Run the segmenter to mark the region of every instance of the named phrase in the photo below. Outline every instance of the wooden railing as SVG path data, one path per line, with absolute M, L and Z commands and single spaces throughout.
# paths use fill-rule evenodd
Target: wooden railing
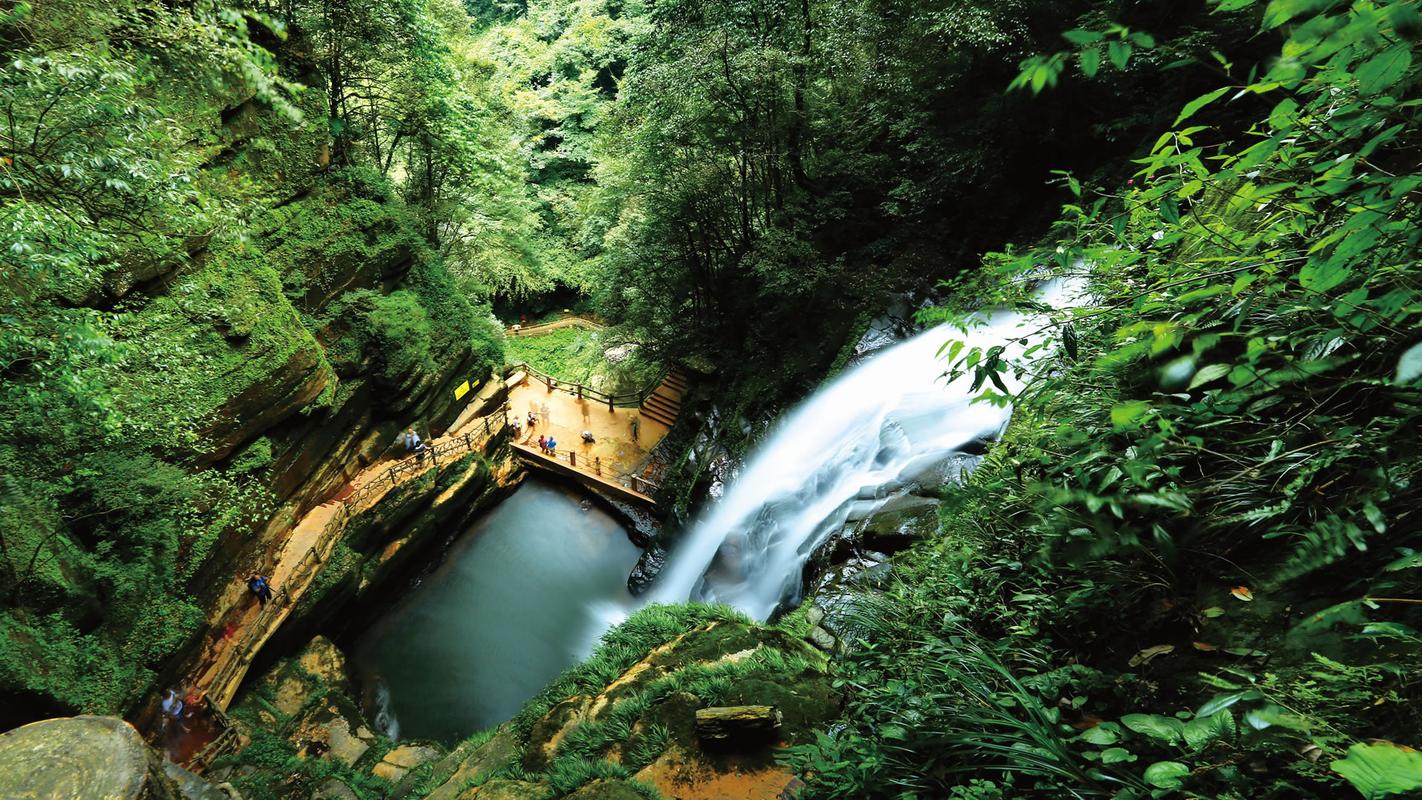
M 566 464 L 573 469 L 605 480 L 615 482 L 639 494 L 648 496 L 659 489 L 658 485 L 635 473 L 635 467 L 626 467 L 609 459 L 604 461 L 600 456 L 581 456 L 573 451 L 558 450 L 553 452 L 541 451 L 544 456 Z
M 505 328 L 505 335 L 512 337 L 539 335 L 558 329 L 566 327 L 576 327 L 588 330 L 598 330 L 604 327 L 601 322 L 582 314 L 567 313 L 552 319 L 530 325 L 516 324 Z
M 507 405 L 471 422 L 466 433 L 438 441 L 426 450 L 395 462 L 377 478 L 373 479 L 342 500 L 326 503 L 335 505 L 336 511 L 326 522 L 315 542 L 301 557 L 284 582 L 262 608 L 254 622 L 244 626 L 242 639 L 226 651 L 226 659 L 207 686 L 208 690 L 225 694 L 232 681 L 237 680 L 266 639 L 271 620 L 281 613 L 281 609 L 293 602 L 287 587 L 306 587 L 316 571 L 334 549 L 349 519 L 372 505 L 402 481 L 402 476 L 420 475 L 477 448 L 507 428 Z
M 225 713 L 210 701 L 207 705 L 207 712 L 210 716 L 212 724 L 219 730 L 218 734 L 185 762 L 183 766 L 194 773 L 202 773 L 217 757 L 236 751 L 240 744 L 240 735 Z
M 438 440 L 426 449 L 394 463 L 380 476 L 369 481 L 343 500 L 344 508 L 353 513 L 363 510 L 366 506 L 400 483 L 402 476 L 423 472 L 472 451 L 506 428 L 508 409 L 506 404 L 493 413 L 471 421 L 466 427 L 470 429 L 462 435 Z
M 559 390 L 573 395 L 580 399 L 590 398 L 608 406 L 609 411 L 619 407 L 640 407 L 666 379 L 668 371 L 664 371 L 661 375 L 640 391 L 616 394 L 609 394 L 580 383 L 558 379 L 533 367 L 526 362 L 520 362 L 507 368 L 504 375 L 505 381 L 521 370 L 530 377 L 542 382 L 551 390 Z

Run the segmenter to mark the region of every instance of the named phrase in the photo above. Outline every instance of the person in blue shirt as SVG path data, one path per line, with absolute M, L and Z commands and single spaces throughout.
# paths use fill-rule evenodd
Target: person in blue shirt
M 547 442 L 547 449 L 550 455 L 556 455 L 556 450 L 557 444 L 556 439 L 550 436 Z
M 269 580 L 266 576 L 255 574 L 248 578 L 247 585 L 250 593 L 258 599 L 260 606 L 264 607 L 267 602 L 272 599 L 272 591 Z

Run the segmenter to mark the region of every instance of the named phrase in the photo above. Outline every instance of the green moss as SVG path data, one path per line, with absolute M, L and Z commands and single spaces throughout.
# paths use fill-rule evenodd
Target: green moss
M 575 327 L 564 327 L 540 335 L 510 337 L 506 342 L 507 358 L 510 363 L 525 363 L 560 380 L 583 384 L 608 393 L 616 394 L 641 391 L 658 379 L 664 370 L 662 362 L 645 359 L 637 349 L 616 363 L 606 358 L 605 351 L 621 341 L 606 330 L 587 330 Z

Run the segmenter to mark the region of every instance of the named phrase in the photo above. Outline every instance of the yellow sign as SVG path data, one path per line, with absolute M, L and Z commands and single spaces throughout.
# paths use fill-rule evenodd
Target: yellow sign
M 457 400 L 461 399 L 470 391 L 471 387 L 470 382 L 467 380 L 454 389 L 454 398 Z

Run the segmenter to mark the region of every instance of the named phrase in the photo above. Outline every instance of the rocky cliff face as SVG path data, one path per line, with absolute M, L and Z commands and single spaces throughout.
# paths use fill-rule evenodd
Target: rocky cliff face
M 307 93 L 307 122 L 294 124 L 240 96 L 194 123 L 194 144 L 207 160 L 198 178 L 205 198 L 233 209 L 222 227 L 185 236 L 185 258 L 125 256 L 107 265 L 91 292 L 63 302 L 103 312 L 104 334 L 112 338 L 119 362 L 93 377 L 95 392 L 113 399 L 124 420 L 120 431 L 94 430 L 30 452 L 0 447 L 0 472 L 21 478 L 3 505 L 18 512 L 0 517 L 15 592 L 0 613 L 0 727 L 74 711 L 128 712 L 157 685 L 178 680 L 179 654 L 196 648 L 208 609 L 243 570 L 263 568 L 271 542 L 312 506 L 330 499 L 355 473 L 389 449 L 401 428 L 413 425 L 425 436 L 443 431 L 460 410 L 452 389 L 466 379 L 479 381 L 500 361 L 500 333 L 486 309 L 472 307 L 421 233 L 422 225 L 379 174 L 355 168 L 331 170 L 321 164 L 328 133 L 318 91 Z M 294 77 L 310 68 L 281 53 Z

